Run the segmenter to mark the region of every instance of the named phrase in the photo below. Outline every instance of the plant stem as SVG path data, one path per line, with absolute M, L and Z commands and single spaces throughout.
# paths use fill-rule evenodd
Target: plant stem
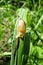
M 11 55 L 11 52 L 3 52 L 5 53 L 0 53 L 0 57 L 5 56 Z

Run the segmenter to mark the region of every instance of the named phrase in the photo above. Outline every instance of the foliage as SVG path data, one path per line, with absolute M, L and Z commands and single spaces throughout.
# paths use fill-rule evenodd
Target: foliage
M 17 65 L 43 65 L 43 0 L 0 0 L 0 58 L 5 57 L 9 57 L 7 58 L 11 57 L 11 62 L 12 64 L 11 65 L 14 64 L 16 65 L 16 59 L 17 61 Z M 23 40 L 21 39 L 19 40 L 20 44 L 18 49 L 16 53 L 17 53 L 16 57 L 14 57 L 14 54 L 13 54 L 15 46 L 16 46 L 16 38 L 17 32 L 16 28 L 17 26 L 17 22 L 19 17 L 26 22 L 26 33 Z M 7 62 L 5 63 L 8 65 L 10 65 L 9 62 L 10 60 Z M 0 65 L 2 64 L 1 59 L 0 61 Z M 12 55 L 11 53 L 12 51 Z

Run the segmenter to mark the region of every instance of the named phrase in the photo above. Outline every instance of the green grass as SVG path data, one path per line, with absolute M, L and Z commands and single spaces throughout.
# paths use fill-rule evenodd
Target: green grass
M 9 61 L 10 61 L 10 65 L 43 65 L 43 0 L 36 0 L 38 1 L 32 0 L 22 0 L 24 1 L 20 0 L 13 0 L 15 1 L 9 0 L 0 0 L 0 56 L 1 58 L 7 56 L 5 57 L 9 57 L 9 54 L 11 59 Z M 18 20 L 19 16 L 23 21 L 24 19 L 24 21 L 26 24 L 26 33 L 23 39 L 21 39 L 20 37 L 19 42 L 17 42 L 17 41 L 16 37 L 17 33 L 17 29 L 15 28 L 17 28 Z M 14 56 L 14 52 L 16 44 L 16 43 L 20 43 L 19 44 L 18 47 L 15 54 Z M 9 63 L 8 61 L 8 65 L 9 65 Z M 7 65 L 7 62 L 6 63 Z

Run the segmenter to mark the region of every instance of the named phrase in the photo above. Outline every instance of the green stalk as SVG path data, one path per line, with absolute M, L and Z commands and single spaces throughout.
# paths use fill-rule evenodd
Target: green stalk
M 18 58 L 17 62 L 18 60 L 17 65 L 26 65 L 26 64 L 28 60 L 30 48 L 30 37 L 29 33 L 26 33 L 23 39 L 20 39 L 20 41 L 18 51 Z
M 33 10 L 36 10 L 35 4 L 36 6 L 35 1 L 36 0 L 33 0 Z
M 17 65 L 22 65 L 22 56 L 23 50 L 24 42 L 21 38 L 20 41 L 20 42 L 18 50 L 18 58 L 17 63 L 18 61 Z
M 15 38 L 12 44 L 11 53 L 11 60 L 10 65 L 14 65 L 15 59 L 14 52 L 14 48 L 16 44 L 16 40 Z
M 41 0 L 39 0 L 39 5 L 38 10 L 41 6 Z

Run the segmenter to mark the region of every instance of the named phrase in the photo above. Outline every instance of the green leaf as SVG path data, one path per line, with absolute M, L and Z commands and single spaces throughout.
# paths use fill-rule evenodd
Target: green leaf
M 18 51 L 18 61 L 17 65 L 22 65 L 22 55 L 23 51 L 24 41 L 20 39 L 20 41 Z
M 1 25 L 0 26 L 0 40 L 1 40 L 4 32 Z
M 16 64 L 21 65 L 26 65 L 28 60 L 30 48 L 30 37 L 29 33 L 26 33 L 23 40 L 21 39 L 20 38 L 20 42 L 18 50 L 18 63 Z
M 23 21 L 24 19 L 24 21 L 28 27 L 30 23 L 30 12 L 28 8 L 19 8 L 16 12 L 17 16 L 19 16 Z
M 15 60 L 14 51 L 16 46 L 17 38 L 16 40 L 17 31 L 16 26 L 17 28 L 17 21 L 16 21 L 14 30 L 12 40 L 11 52 L 12 53 L 11 56 L 11 60 L 10 65 L 14 65 L 15 64 Z

